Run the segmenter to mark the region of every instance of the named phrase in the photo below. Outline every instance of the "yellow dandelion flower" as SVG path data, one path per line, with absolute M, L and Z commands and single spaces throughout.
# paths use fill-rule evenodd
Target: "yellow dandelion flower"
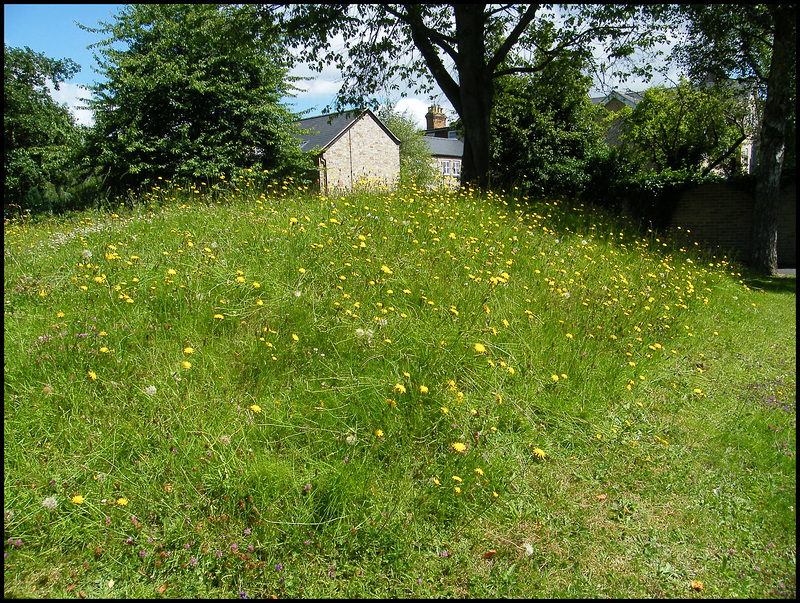
M 475 352 L 480 353 L 486 353 L 486 349 L 484 345 L 480 343 L 475 343 L 474 348 Z
M 403 385 L 398 383 L 394 386 L 393 391 L 395 391 L 402 394 L 406 393 L 406 389 Z
M 484 476 L 484 473 L 482 469 L 480 468 L 475 468 L 474 471 L 477 474 L 481 476 Z
M 293 333 L 291 336 L 291 337 L 295 342 L 299 341 L 299 337 L 295 334 Z
M 492 494 L 493 498 L 498 498 L 499 496 L 499 494 L 495 491 L 493 491 Z
M 558 375 L 554 374 L 552 375 L 551 376 L 551 380 L 552 378 L 553 382 L 558 382 L 559 378 Z
M 434 484 L 438 486 L 442 484 L 441 483 L 436 477 L 432 477 L 431 480 Z
M 116 504 L 120 506 L 126 506 L 128 505 L 128 501 L 126 498 L 122 497 L 116 500 Z
M 459 476 L 455 475 L 451 477 L 453 480 L 459 483 L 461 483 L 464 481 Z
M 392 408 L 396 408 L 397 406 L 396 402 L 394 400 L 388 399 L 386 400 L 386 404 L 392 407 Z
M 429 388 L 423 385 L 418 389 L 420 389 L 420 393 L 425 394 L 429 393 Z
M 261 412 L 261 410 L 262 410 L 260 406 L 256 404 L 254 404 L 250 406 L 251 411 L 257 414 Z
M 89 370 L 87 373 L 89 377 L 92 381 L 96 381 L 98 377 L 97 378 L 97 374 L 93 371 Z
M 537 458 L 541 460 L 545 458 L 547 456 L 545 452 L 541 449 L 537 447 L 533 449 L 533 455 Z
M 460 442 L 456 442 L 456 443 L 451 444 L 451 446 L 455 451 L 460 452 L 464 452 L 466 449 L 466 445 Z
M 394 273 L 393 272 L 388 266 L 384 265 L 381 266 L 381 271 L 388 275 L 392 275 Z
M 253 282 L 253 287 L 256 288 L 260 288 L 261 284 L 257 282 Z
M 376 429 L 375 432 L 375 436 L 379 438 L 383 437 L 384 436 L 384 432 L 380 429 Z
M 221 320 L 225 317 L 221 314 L 216 314 L 212 317 L 215 319 Z
M 193 354 L 194 350 L 193 348 L 189 347 L 185 347 L 183 351 L 186 354 Z
M 82 504 L 85 500 L 83 496 L 81 495 L 76 495 L 71 498 L 72 505 L 73 504 Z
M 191 363 L 187 361 L 183 361 L 181 367 L 187 370 L 191 368 L 192 366 L 192 364 Z
M 60 311 L 57 314 L 57 318 L 63 318 L 65 315 L 65 313 Z
M 440 407 L 441 412 L 444 414 L 448 414 L 449 410 L 448 408 L 444 407 Z
M 304 274 L 306 273 L 306 269 L 305 269 L 301 267 L 298 270 L 300 274 Z
M 456 486 L 454 489 L 456 495 L 460 495 L 461 493 L 461 488 Z

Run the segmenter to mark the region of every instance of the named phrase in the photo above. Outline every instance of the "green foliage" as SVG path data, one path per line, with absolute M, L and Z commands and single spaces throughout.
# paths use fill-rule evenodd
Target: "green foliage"
M 128 5 L 117 14 L 113 23 L 91 30 L 109 36 L 98 44 L 100 73 L 108 79 L 92 86 L 94 97 L 88 103 L 95 113 L 95 125 L 91 139 L 91 153 L 109 176 L 109 186 L 119 192 L 159 178 L 210 179 L 222 174 L 232 176 L 250 169 L 279 176 L 294 171 L 302 161 L 296 140 L 292 137 L 294 116 L 278 101 L 292 89 L 287 76 L 286 54 L 274 29 L 260 18 L 254 6 L 206 5 Z
M 648 89 L 633 111 L 623 110 L 619 117 L 623 122 L 622 143 L 630 146 L 643 162 L 658 170 L 686 170 L 709 173 L 713 167 L 723 164 L 729 173 L 741 172 L 740 146 L 748 138 L 755 136 L 757 127 L 756 108 L 749 89 L 735 82 L 723 83 L 714 86 L 695 85 L 683 80 L 675 88 L 656 87 Z
M 82 134 L 67 108 L 56 103 L 49 94 L 50 85 L 56 89 L 80 69 L 71 59 L 52 59 L 27 47 L 23 49 L 4 46 L 4 206 L 6 210 L 38 212 L 62 208 L 70 186 L 74 181 Z
M 534 75 L 506 75 L 497 81 L 495 105 L 492 116 L 492 160 L 494 181 L 502 186 L 521 185 L 525 193 L 552 196 L 565 194 L 575 195 L 583 191 L 589 180 L 587 169 L 588 162 L 596 155 L 603 152 L 602 132 L 595 119 L 595 111 L 586 95 L 592 80 L 580 72 L 585 63 L 579 55 L 566 53 Z
M 407 112 L 397 113 L 389 103 L 379 109 L 377 115 L 393 134 L 400 139 L 400 186 L 411 187 L 415 186 L 424 190 L 435 185 L 437 181 L 437 172 L 432 163 L 430 151 L 422 137 L 414 120 Z

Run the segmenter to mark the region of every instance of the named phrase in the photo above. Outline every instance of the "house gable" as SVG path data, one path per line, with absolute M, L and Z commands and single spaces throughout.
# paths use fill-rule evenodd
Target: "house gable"
M 399 140 L 371 110 L 367 109 L 320 116 L 301 120 L 296 124 L 304 133 L 299 136 L 302 150 L 317 153 L 320 170 L 320 190 L 327 192 L 334 188 L 348 189 L 358 183 L 391 185 L 396 182 L 400 172 L 399 151 Z

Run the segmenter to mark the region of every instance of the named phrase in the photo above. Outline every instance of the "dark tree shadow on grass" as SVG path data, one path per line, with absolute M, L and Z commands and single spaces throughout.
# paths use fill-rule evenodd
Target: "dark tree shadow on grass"
M 744 277 L 744 282 L 749 288 L 763 290 L 769 292 L 789 294 L 796 295 L 796 275 L 787 275 L 767 276 L 755 274 L 749 274 Z

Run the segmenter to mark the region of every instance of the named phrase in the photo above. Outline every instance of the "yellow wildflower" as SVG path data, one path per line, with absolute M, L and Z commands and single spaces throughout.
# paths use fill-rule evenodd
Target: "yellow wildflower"
M 74 495 L 71 500 L 72 504 L 82 504 L 85 500 L 83 496 L 81 495 Z
M 451 444 L 452 448 L 456 451 L 459 452 L 464 452 L 466 449 L 466 445 L 462 443 L 458 442 Z
M 537 447 L 533 449 L 533 455 L 540 460 L 545 458 L 546 457 L 546 453 L 541 449 Z
M 93 371 L 89 370 L 87 374 L 92 381 L 96 381 L 97 379 L 97 374 Z
M 260 406 L 256 404 L 254 404 L 250 406 L 250 408 L 253 412 L 257 414 L 261 412 L 261 410 L 262 410 Z
M 475 343 L 474 348 L 475 352 L 480 353 L 486 353 L 486 349 L 484 345 L 480 343 Z
M 375 436 L 379 438 L 383 437 L 384 436 L 384 432 L 380 429 L 376 429 L 375 432 Z

